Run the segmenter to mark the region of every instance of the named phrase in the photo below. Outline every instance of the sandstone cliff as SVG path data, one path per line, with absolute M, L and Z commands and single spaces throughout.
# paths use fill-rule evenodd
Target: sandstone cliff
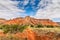
M 58 24 L 57 23 L 52 21 L 53 20 L 47 19 L 36 19 L 28 16 L 24 18 L 21 17 L 9 20 L 6 21 L 2 24 L 17 24 L 21 25 L 30 24 L 35 25 L 39 24 L 46 25 L 50 25 L 57 26 Z

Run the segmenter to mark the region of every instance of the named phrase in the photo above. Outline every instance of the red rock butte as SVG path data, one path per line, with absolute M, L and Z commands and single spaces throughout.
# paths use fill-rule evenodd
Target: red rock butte
M 58 26 L 59 25 L 55 22 L 49 19 L 39 19 L 33 18 L 29 16 L 27 16 L 24 18 L 22 17 L 16 18 L 9 20 L 4 21 L 3 24 L 17 24 L 22 25 L 27 24 L 38 25 L 36 24 L 48 25 Z
M 38 19 L 27 16 L 28 17 L 22 18 L 23 17 L 15 18 L 10 20 L 0 19 L 1 22 L 0 21 L 0 25 L 2 23 L 3 24 L 17 24 L 21 25 L 24 24 L 22 25 L 27 24 L 31 24 L 35 25 L 39 24 L 46 25 L 50 25 L 57 26 L 58 24 L 57 23 L 52 21 L 53 20 L 47 19 Z M 28 40 L 53 40 L 51 38 L 45 35 L 46 36 L 42 35 L 43 36 L 37 36 L 37 34 L 30 29 L 26 29 L 25 32 L 21 33 L 17 33 L 13 35 L 16 37 L 17 37 L 21 38 L 19 37 L 26 38 L 26 36 Z M 6 34 L 4 34 L 1 30 L 0 32 L 0 36 L 6 36 Z

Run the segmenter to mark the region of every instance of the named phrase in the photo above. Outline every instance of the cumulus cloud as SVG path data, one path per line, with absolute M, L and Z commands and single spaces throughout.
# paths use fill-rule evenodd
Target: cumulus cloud
M 11 19 L 12 18 L 19 17 L 20 16 L 19 12 L 22 13 L 26 11 L 19 9 L 18 10 L 17 4 L 20 2 L 8 0 L 0 0 L 0 18 Z
M 41 0 L 40 3 L 38 3 L 37 7 L 33 6 L 35 5 L 34 1 L 35 3 L 35 0 L 31 0 L 31 4 L 33 9 L 36 10 L 34 9 L 40 8 L 36 13 L 36 15 L 30 17 L 41 18 L 46 18 L 44 19 L 49 18 L 51 19 L 56 18 L 60 18 L 60 0 Z M 24 12 L 26 12 L 24 8 L 24 10 L 21 10 L 25 7 L 25 4 L 26 6 L 29 2 L 29 0 L 24 0 L 23 2 L 19 1 L 15 1 L 7 0 L 0 0 L 0 18 L 12 19 L 13 18 L 22 16 L 26 16 L 28 15 Z M 21 7 L 22 9 L 18 9 L 17 5 L 18 3 L 23 4 L 23 7 Z M 29 6 L 29 5 L 28 4 L 28 6 Z M 27 8 L 28 8 L 28 7 L 27 6 Z
M 39 9 L 34 17 L 37 18 L 50 18 L 51 19 L 56 18 L 60 18 L 60 0 L 41 0 L 41 1 L 38 6 L 41 5 L 41 6 L 45 6 L 45 8 L 43 8 L 41 9 L 42 8 Z
M 29 0 L 24 0 L 23 4 L 26 5 L 29 3 Z

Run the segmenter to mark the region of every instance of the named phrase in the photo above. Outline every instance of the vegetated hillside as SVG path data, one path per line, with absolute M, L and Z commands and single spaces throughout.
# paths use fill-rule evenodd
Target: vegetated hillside
M 21 40 L 22 39 L 22 40 L 58 40 L 58 39 L 60 40 L 59 38 L 60 38 L 59 34 L 60 35 L 60 31 L 59 32 L 58 31 L 55 31 L 55 28 L 57 28 L 56 30 L 60 28 L 55 27 L 55 26 L 58 26 L 58 24 L 56 22 L 54 22 L 52 20 L 49 19 L 35 19 L 35 18 L 32 18 L 28 16 L 24 18 L 20 17 L 19 18 L 11 19 L 11 20 L 6 20 L 6 21 L 2 22 L 2 24 L 5 24 L 5 25 L 0 25 L 0 39 L 3 39 L 3 40 Z M 35 29 L 30 27 L 30 25 L 37 25 Z M 45 25 L 45 26 L 48 25 L 46 28 L 44 27 L 44 28 L 42 28 L 42 25 Z M 49 25 L 53 25 L 53 27 L 52 26 L 49 26 Z M 42 24 L 42 25 L 38 25 L 38 24 Z M 7 26 L 6 24 L 8 24 Z M 12 25 L 10 25 L 11 23 Z M 18 38 L 18 39 L 15 39 Z M 14 25 L 14 24 L 16 24 Z M 15 38 L 15 37 L 17 37 Z M 18 25 L 17 25 L 18 24 Z M 41 28 L 40 27 L 41 27 Z M 47 29 L 46 29 L 47 28 Z M 50 28 L 50 29 L 49 28 Z M 51 29 L 52 28 L 52 29 Z M 54 29 L 53 28 L 54 28 Z M 44 30 L 43 30 L 44 29 Z M 23 32 L 22 31 L 23 31 Z
M 6 21 L 2 24 L 16 24 L 23 25 L 27 24 L 28 26 L 28 24 L 35 25 L 40 24 L 45 25 L 49 25 L 58 26 L 58 24 L 57 23 L 52 21 L 53 20 L 47 19 L 38 19 L 27 16 L 24 18 L 22 18 L 22 17 L 9 20 Z

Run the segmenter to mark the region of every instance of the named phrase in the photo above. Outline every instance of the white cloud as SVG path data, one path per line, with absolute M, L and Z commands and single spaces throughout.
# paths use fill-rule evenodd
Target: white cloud
M 41 0 L 41 1 L 38 6 L 39 7 L 40 6 L 41 7 L 45 6 L 45 8 L 44 9 L 40 8 L 37 12 L 35 16 L 32 17 L 39 18 L 50 18 L 51 19 L 56 18 L 60 18 L 60 0 Z M 22 16 L 26 16 L 28 14 L 25 13 L 24 15 L 25 10 L 22 10 L 17 8 L 17 3 L 18 5 L 19 1 L 17 2 L 18 1 L 5 0 L 0 0 L 0 18 L 4 18 L 8 19 L 17 17 Z M 28 4 L 29 0 L 24 0 L 23 3 L 24 6 Z M 36 0 L 32 0 L 31 2 L 33 6 L 34 4 L 34 1 Z M 35 8 L 34 6 L 32 7 Z M 19 14 L 19 12 L 20 12 L 20 13 Z M 24 14 L 21 14 L 22 13 Z
M 0 0 L 0 18 L 4 18 L 8 19 L 13 18 L 20 16 L 19 11 L 20 13 L 25 12 L 25 11 L 17 8 L 17 4 L 20 2 L 8 0 Z
M 23 4 L 26 5 L 29 3 L 29 0 L 24 0 Z
M 45 5 L 45 8 L 43 9 L 39 9 L 34 17 L 37 18 L 50 18 L 51 19 L 56 18 L 60 18 L 60 0 L 45 0 L 41 0 L 41 1 L 38 6 L 40 5 L 43 6 Z M 48 4 L 46 4 L 47 1 L 48 1 Z M 44 3 L 44 2 L 45 2 L 45 3 Z

